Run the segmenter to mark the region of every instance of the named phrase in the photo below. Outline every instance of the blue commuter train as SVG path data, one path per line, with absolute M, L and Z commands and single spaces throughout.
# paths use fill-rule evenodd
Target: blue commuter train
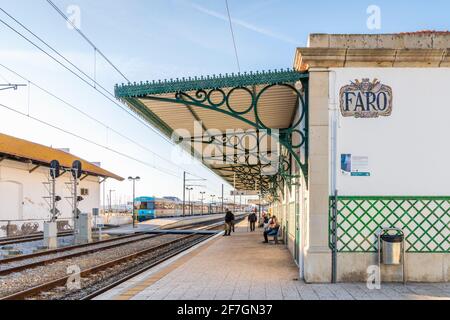
M 150 220 L 163 217 L 175 217 L 183 215 L 183 202 L 179 199 L 175 197 L 166 197 L 162 198 L 150 197 L 139 197 L 135 199 L 135 210 L 137 214 L 139 222 Z M 214 213 L 218 213 L 221 208 L 221 204 L 202 204 L 198 202 L 194 202 L 190 203 L 186 202 L 185 207 L 185 215 L 196 215 Z

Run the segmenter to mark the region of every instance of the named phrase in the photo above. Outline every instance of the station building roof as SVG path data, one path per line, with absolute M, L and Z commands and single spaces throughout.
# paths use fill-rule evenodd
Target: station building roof
M 261 174 L 261 166 L 259 162 L 262 146 L 251 146 L 249 141 L 244 138 L 250 131 L 257 135 L 265 129 L 276 129 L 283 130 L 291 127 L 296 118 L 299 102 L 299 95 L 295 87 L 308 78 L 308 74 L 291 69 L 280 70 L 183 78 L 117 85 L 114 94 L 145 120 L 157 128 L 169 138 L 176 132 L 181 139 L 190 139 L 203 145 L 202 150 L 189 150 L 196 156 L 212 145 L 223 145 L 223 154 L 216 160 L 228 160 L 223 162 L 201 156 L 203 163 L 232 185 L 236 182 L 237 189 L 245 190 L 268 189 L 268 177 Z M 264 145 L 266 155 L 277 152 L 278 147 Z M 238 132 L 245 132 L 245 134 L 235 133 L 233 138 L 222 136 L 231 130 Z M 255 157 L 256 161 L 252 164 L 244 159 L 246 155 Z M 201 132 L 195 127 L 194 123 L 201 123 Z
M 93 176 L 115 179 L 122 182 L 125 179 L 100 167 L 94 164 L 69 153 L 39 144 L 0 133 L 0 160 L 8 159 L 23 162 L 28 162 L 38 166 L 43 166 L 48 167 L 53 160 L 58 160 L 63 168 L 70 168 L 75 160 L 81 161 L 82 165 L 83 174 Z

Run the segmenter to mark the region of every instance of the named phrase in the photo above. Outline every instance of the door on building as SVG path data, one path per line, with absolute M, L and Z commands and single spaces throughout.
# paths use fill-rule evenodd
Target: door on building
M 17 182 L 9 181 L 0 181 L 0 220 L 18 220 L 22 219 L 22 184 Z

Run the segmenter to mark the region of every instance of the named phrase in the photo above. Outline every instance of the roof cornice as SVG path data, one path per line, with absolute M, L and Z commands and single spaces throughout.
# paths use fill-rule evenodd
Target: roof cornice
M 294 69 L 303 71 L 312 68 L 334 68 L 357 67 L 413 67 L 420 68 L 429 67 L 433 68 L 444 67 L 450 67 L 450 53 L 449 49 L 391 49 L 381 48 L 369 49 L 347 48 L 316 48 L 298 48 L 295 56 Z

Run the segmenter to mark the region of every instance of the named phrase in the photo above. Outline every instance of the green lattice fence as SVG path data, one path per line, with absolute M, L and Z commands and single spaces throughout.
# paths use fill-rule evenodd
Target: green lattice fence
M 373 197 L 339 196 L 337 203 L 337 246 L 338 252 L 377 252 L 376 234 L 381 227 L 395 227 L 403 229 L 406 234 L 406 248 L 408 252 L 435 253 L 450 253 L 450 197 Z M 330 196 L 330 223 L 329 230 L 330 248 L 332 248 L 332 211 L 334 198 Z

